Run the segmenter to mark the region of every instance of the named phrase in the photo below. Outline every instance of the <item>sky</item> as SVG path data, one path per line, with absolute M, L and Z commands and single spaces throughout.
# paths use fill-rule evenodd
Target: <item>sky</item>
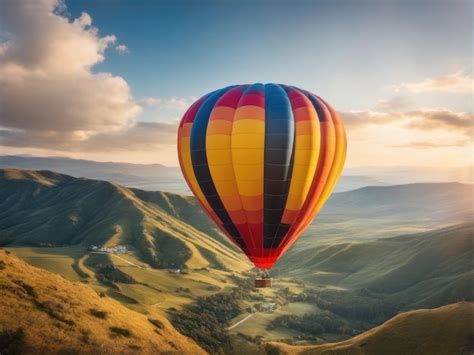
M 347 167 L 437 166 L 448 167 L 472 165 L 473 153 L 473 2 L 466 0 L 396 1 L 332 0 L 294 1 L 188 1 L 98 0 L 75 1 L 39 0 L 34 2 L 6 0 L 1 3 L 0 52 L 0 153 L 63 156 L 94 160 L 177 165 L 176 132 L 179 119 L 194 100 L 210 91 L 232 84 L 272 82 L 294 85 L 319 94 L 340 113 L 348 133 Z

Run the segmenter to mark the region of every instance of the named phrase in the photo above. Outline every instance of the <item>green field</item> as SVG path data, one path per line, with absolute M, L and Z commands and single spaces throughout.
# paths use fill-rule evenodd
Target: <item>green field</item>
M 71 281 L 79 281 L 83 279 L 73 268 L 73 264 L 78 262 L 85 252 L 85 248 L 77 246 L 73 247 L 41 248 L 24 247 L 6 248 L 10 251 L 33 266 L 39 267 L 47 270 L 51 272 L 59 274 Z

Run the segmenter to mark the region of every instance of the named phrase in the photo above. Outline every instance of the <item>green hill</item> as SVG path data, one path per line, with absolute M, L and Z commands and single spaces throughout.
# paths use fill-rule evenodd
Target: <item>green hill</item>
M 474 334 L 473 326 L 474 318 L 474 303 L 461 302 L 434 309 L 423 309 L 400 314 L 381 325 L 346 341 L 314 346 L 294 346 L 278 343 L 266 343 L 267 352 L 273 354 L 359 354 L 385 354 L 389 355 L 408 354 L 472 354 L 474 349 L 472 341 Z
M 148 192 L 136 189 L 131 189 L 105 181 L 76 178 L 47 171 L 34 171 L 11 169 L 0 170 L 0 246 L 42 246 L 101 245 L 112 246 L 120 244 L 129 246 L 138 258 L 154 267 L 163 268 L 187 268 L 194 269 L 207 267 L 226 268 L 238 271 L 249 267 L 241 253 L 221 234 L 202 211 L 193 198 L 158 192 Z
M 312 285 L 329 285 L 347 289 L 365 289 L 375 293 L 388 295 L 403 302 L 413 308 L 436 306 L 464 299 L 473 299 L 472 283 L 474 279 L 474 223 L 468 223 L 422 233 L 368 241 L 320 244 L 309 248 L 293 248 L 279 263 L 275 269 L 279 275 L 301 279 Z

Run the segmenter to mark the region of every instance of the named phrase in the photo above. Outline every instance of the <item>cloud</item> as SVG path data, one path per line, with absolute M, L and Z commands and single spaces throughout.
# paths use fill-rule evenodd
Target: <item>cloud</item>
M 405 96 L 396 96 L 390 99 L 379 100 L 375 106 L 374 110 L 376 111 L 385 112 L 390 112 L 403 110 L 407 108 L 412 105 L 412 101 L 409 97 Z
M 419 148 L 433 146 L 439 147 L 444 146 L 463 146 L 468 145 L 472 142 L 474 122 L 474 114 L 466 112 L 456 112 L 441 108 L 436 109 L 425 109 L 409 111 L 391 112 L 363 111 L 359 111 L 339 112 L 348 131 L 361 130 L 370 126 L 384 126 L 397 127 L 402 129 L 415 130 L 421 132 L 436 131 L 450 135 L 454 134 L 458 136 L 458 139 L 449 142 L 445 141 L 441 143 L 431 142 L 416 142 L 408 144 L 414 148 Z
M 115 47 L 116 52 L 121 55 L 129 54 L 130 52 L 130 51 L 127 46 L 123 44 L 120 44 Z
M 91 68 L 105 59 L 105 52 L 117 41 L 114 35 L 99 36 L 97 28 L 93 26 L 91 17 L 85 12 L 75 19 L 66 18 L 66 8 L 62 2 L 51 0 L 40 0 L 35 2 L 8 0 L 2 3 L 4 26 L 7 30 L 7 41 L 0 45 L 0 137 L 2 146 L 42 148 L 70 152 L 133 149 L 151 149 L 168 144 L 175 144 L 176 122 L 166 123 L 140 122 L 136 119 L 146 105 L 185 110 L 189 103 L 182 99 L 163 100 L 151 98 L 138 102 L 133 99 L 129 85 L 122 77 L 106 73 L 94 73 Z M 126 45 L 120 44 L 114 48 L 121 54 L 128 50 Z
M 440 141 L 442 140 L 430 141 L 416 141 L 398 145 L 391 145 L 391 147 L 400 148 L 408 148 L 423 149 L 440 148 L 457 147 L 461 147 L 469 145 L 472 141 L 469 139 L 457 139 L 459 140 Z
M 465 112 L 453 112 L 446 109 L 424 109 L 426 110 L 410 111 L 403 114 L 410 119 L 407 125 L 408 127 L 423 130 L 439 130 L 456 131 L 466 135 L 470 135 L 474 124 L 474 114 Z
M 80 148 L 84 151 L 114 151 L 133 150 L 137 151 L 158 150 L 164 146 L 176 144 L 178 124 L 178 122 L 167 123 L 155 122 L 138 122 L 127 129 L 112 133 L 105 133 L 98 134 L 88 139 L 87 144 Z
M 366 127 L 370 125 L 385 125 L 398 122 L 402 119 L 403 115 L 399 112 L 392 112 L 366 111 L 360 111 L 352 110 L 354 111 L 339 112 L 344 122 L 345 127 L 349 129 L 358 129 Z
M 460 72 L 452 74 L 432 78 L 426 78 L 420 82 L 404 83 L 392 86 L 392 87 L 396 92 L 407 91 L 414 93 L 435 92 L 435 91 L 453 93 L 472 93 L 474 84 L 474 79 L 469 75 Z

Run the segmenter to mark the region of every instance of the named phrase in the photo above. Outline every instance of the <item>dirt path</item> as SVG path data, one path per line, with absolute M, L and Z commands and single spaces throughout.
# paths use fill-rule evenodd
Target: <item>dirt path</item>
M 97 252 L 92 252 L 90 253 L 100 254 L 104 254 L 113 256 L 130 265 L 141 269 L 144 269 L 144 267 L 140 265 L 134 263 L 121 257 L 118 255 L 113 253 Z
M 236 327 L 249 319 L 257 313 L 252 313 L 250 314 L 244 318 L 233 325 L 227 328 L 227 330 L 230 330 Z

